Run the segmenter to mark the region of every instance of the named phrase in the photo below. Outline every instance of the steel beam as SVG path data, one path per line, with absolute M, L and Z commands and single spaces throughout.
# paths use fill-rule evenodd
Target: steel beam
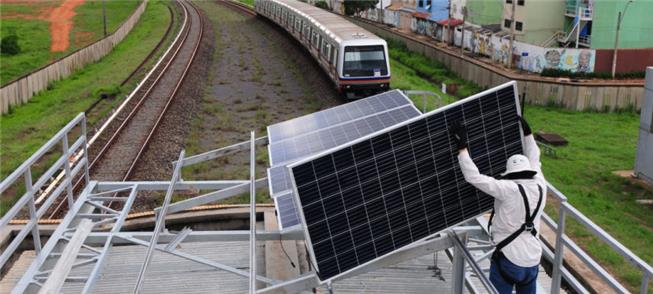
M 235 230 L 231 231 L 192 231 L 184 240 L 185 243 L 200 242 L 220 242 L 243 241 L 249 241 L 250 232 L 247 230 Z M 113 234 L 109 232 L 93 232 L 86 238 L 86 243 L 95 246 L 102 246 L 110 236 L 121 238 L 134 238 L 140 240 L 150 240 L 152 236 L 153 232 L 121 232 Z M 294 231 L 285 231 L 282 233 L 278 231 L 257 231 L 256 236 L 257 240 L 262 241 L 297 240 L 304 240 L 304 232 L 299 229 Z M 176 234 L 162 233 L 159 237 L 160 243 L 168 243 L 175 239 Z M 113 244 L 125 245 L 130 243 L 113 238 Z M 72 236 L 72 232 L 66 235 Z
M 251 183 L 247 182 L 242 184 L 237 185 L 217 191 L 207 193 L 196 197 L 176 202 L 169 207 L 169 213 L 174 213 L 182 211 L 201 205 L 211 203 L 249 192 Z M 255 189 L 267 187 L 267 178 L 263 178 L 255 181 Z M 158 213 L 159 207 L 154 211 Z
M 157 244 L 160 234 L 165 227 L 165 219 L 167 214 L 170 201 L 171 201 L 174 190 L 174 186 L 180 177 L 181 168 L 183 164 L 184 156 L 185 153 L 183 149 L 180 153 L 178 161 L 174 169 L 170 184 L 166 193 L 161 211 L 158 214 L 153 233 L 143 264 L 139 273 L 134 291 L 135 294 L 137 294 L 141 292 L 145 274 L 150 263 L 152 255 Z
M 123 189 L 128 189 L 134 185 L 138 186 L 139 191 L 166 191 L 170 185 L 170 181 L 130 181 L 118 182 L 104 181 L 102 182 L 98 182 L 96 190 L 103 193 L 114 190 Z M 249 183 L 249 180 L 220 180 L 218 181 L 184 181 L 178 182 L 175 186 L 175 191 L 186 190 L 216 190 L 229 188 L 241 184 Z
M 183 166 L 187 166 L 199 163 L 217 158 L 224 156 L 230 155 L 242 151 L 247 150 L 251 148 L 250 141 L 245 141 L 239 143 L 206 152 L 196 155 L 190 156 L 184 160 Z M 263 136 L 255 139 L 255 145 L 257 146 L 264 145 L 268 144 L 267 136 Z
M 249 265 L 250 269 L 249 282 L 249 294 L 256 294 L 256 274 L 257 276 L 256 267 L 256 186 L 256 176 L 255 172 L 256 162 L 255 154 L 256 150 L 255 139 L 255 134 L 253 130 L 250 135 L 250 183 L 249 187 L 250 197 L 250 232 Z
M 106 260 L 106 257 L 112 246 L 112 242 L 114 234 L 120 231 L 131 208 L 131 207 L 135 200 L 137 193 L 137 186 L 135 185 L 127 198 L 122 210 L 111 230 L 110 234 L 106 240 L 105 240 L 103 249 L 98 258 L 98 260 L 92 270 L 87 281 L 86 282 L 82 291 L 83 294 L 90 293 L 94 286 L 98 276 L 100 273 Z M 110 197 L 113 198 L 118 198 L 116 197 Z

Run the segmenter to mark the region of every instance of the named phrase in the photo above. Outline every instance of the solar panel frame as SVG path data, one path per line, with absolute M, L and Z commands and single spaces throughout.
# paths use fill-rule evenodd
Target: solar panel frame
M 295 205 L 297 206 L 301 224 L 304 228 L 305 239 L 312 265 L 319 274 L 320 269 L 314 250 L 312 239 L 309 233 L 300 196 L 292 169 L 295 167 L 352 146 L 370 139 L 382 134 L 398 129 L 420 120 L 425 119 L 433 115 L 444 112 L 450 109 L 501 90 L 509 87 L 513 87 L 513 91 L 517 116 L 521 116 L 521 110 L 519 106 L 519 102 L 517 85 L 515 81 L 511 81 L 476 94 L 466 98 L 447 105 L 430 112 L 379 131 L 373 133 L 347 143 L 304 158 L 287 165 L 289 172 L 293 189 L 293 194 L 295 198 Z M 391 254 L 398 249 L 385 253 L 370 260 L 348 269 L 323 280 L 318 273 L 318 280 L 322 283 L 336 279 L 352 271 L 381 259 Z M 520 125 L 518 124 L 520 132 L 520 147 L 523 151 L 523 131 Z M 412 241 L 414 243 L 431 237 L 442 231 L 440 231 Z M 465 222 L 465 218 L 448 227 L 453 227 Z M 412 243 L 408 243 L 400 247 L 399 249 L 403 248 Z M 467 137 L 474 139 L 469 133 Z M 470 139 L 470 147 L 472 141 Z

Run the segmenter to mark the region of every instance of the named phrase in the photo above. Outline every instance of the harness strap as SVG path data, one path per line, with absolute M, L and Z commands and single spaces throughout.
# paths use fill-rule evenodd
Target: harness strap
M 519 229 L 500 242 L 496 246 L 495 253 L 499 252 L 506 246 L 513 241 L 518 237 L 525 231 L 530 232 L 534 237 L 537 236 L 537 231 L 534 227 L 533 222 L 541 206 L 542 201 L 543 197 L 543 193 L 542 189 L 540 185 L 538 185 L 539 195 L 539 199 L 535 210 L 532 215 L 531 215 L 527 197 L 523 187 L 521 184 L 517 184 L 521 195 L 524 202 L 525 210 L 525 221 Z

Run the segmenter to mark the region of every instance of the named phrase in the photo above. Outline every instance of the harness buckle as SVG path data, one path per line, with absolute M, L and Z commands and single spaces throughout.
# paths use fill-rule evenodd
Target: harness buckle
M 524 226 L 524 231 L 528 232 L 532 232 L 534 229 L 534 224 L 532 223 L 525 223 Z

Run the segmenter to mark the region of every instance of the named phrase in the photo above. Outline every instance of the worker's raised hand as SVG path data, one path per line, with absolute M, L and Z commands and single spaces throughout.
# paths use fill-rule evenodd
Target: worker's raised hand
M 529 125 L 526 120 L 522 117 L 520 115 L 520 120 L 521 124 L 524 134 L 524 136 L 527 136 L 532 134 L 532 131 Z
M 466 128 L 462 123 L 458 122 L 453 126 L 451 130 L 453 137 L 455 145 L 456 144 L 459 151 L 467 148 L 468 146 L 467 136 L 467 132 Z

